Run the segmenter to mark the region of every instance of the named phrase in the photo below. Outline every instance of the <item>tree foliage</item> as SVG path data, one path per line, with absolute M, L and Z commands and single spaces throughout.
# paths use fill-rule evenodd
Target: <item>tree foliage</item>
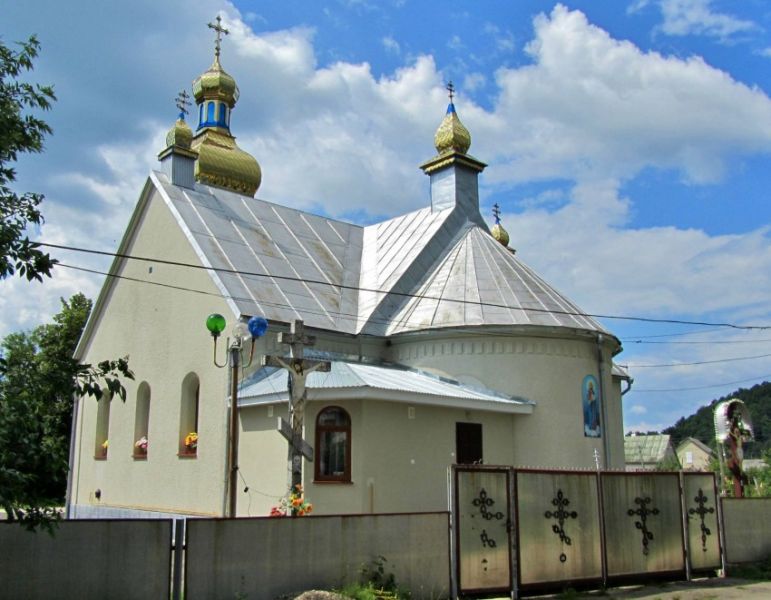
M 28 41 L 19 44 L 19 50 L 15 51 L 0 43 L 0 280 L 16 272 L 30 280 L 42 280 L 43 275 L 50 276 L 50 272 L 56 261 L 40 250 L 38 245 L 30 241 L 26 234 L 27 227 L 42 225 L 43 218 L 39 208 L 44 196 L 31 192 L 18 194 L 10 187 L 16 179 L 16 172 L 13 166 L 20 153 L 36 153 L 42 151 L 44 136 L 52 132 L 47 123 L 28 111 L 49 110 L 55 97 L 52 87 L 24 82 L 18 78 L 33 68 L 33 59 L 37 56 L 40 45 L 33 35 Z
M 744 448 L 745 458 L 761 458 L 765 452 L 771 449 L 771 382 L 764 382 L 747 389 L 741 388 L 723 397 L 713 400 L 707 405 L 700 408 L 692 415 L 680 419 L 671 427 L 667 428 L 662 432 L 671 435 L 675 446 L 688 437 L 693 437 L 714 448 L 716 447 L 715 439 L 713 413 L 716 404 L 731 398 L 737 398 L 743 401 L 747 407 L 752 419 L 754 434 L 754 441 L 746 444 Z
M 0 505 L 6 511 L 8 520 L 19 520 L 34 528 L 38 524 L 48 524 L 59 517 L 57 509 L 63 503 L 66 487 L 73 397 L 85 396 L 102 397 L 105 393 L 125 399 L 125 390 L 121 383 L 121 377 L 133 379 L 127 358 L 102 362 L 95 366 L 77 363 L 73 355 L 93 304 L 82 294 L 77 294 L 68 301 L 62 300 L 62 310 L 53 319 L 53 323 L 40 326 L 30 333 L 13 333 L 5 337 L 0 344 L 0 491 Z

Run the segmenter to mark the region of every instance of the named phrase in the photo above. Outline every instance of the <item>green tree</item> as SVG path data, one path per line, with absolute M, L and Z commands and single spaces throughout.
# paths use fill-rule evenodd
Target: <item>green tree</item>
M 99 398 L 105 393 L 125 399 L 125 391 L 119 377 L 133 378 L 126 358 L 102 362 L 95 366 L 77 363 L 73 354 L 93 304 L 82 294 L 77 294 L 67 302 L 62 299 L 62 310 L 53 319 L 53 323 L 39 326 L 32 333 L 11 333 L 0 342 L 0 479 L 0 505 L 6 511 L 8 520 L 18 520 L 33 528 L 40 524 L 49 525 L 59 517 L 58 507 L 63 503 L 66 486 L 73 398 L 85 395 Z
M 17 52 L 0 43 L 0 280 L 17 272 L 28 279 L 42 281 L 42 275 L 50 276 L 50 271 L 56 261 L 40 250 L 38 245 L 30 241 L 26 234 L 27 227 L 40 225 L 44 220 L 38 206 L 44 198 L 41 194 L 28 192 L 20 195 L 13 191 L 10 186 L 16 179 L 15 164 L 19 153 L 35 153 L 43 151 L 43 138 L 52 131 L 47 123 L 28 111 L 49 110 L 52 102 L 56 99 L 52 87 L 20 81 L 20 76 L 33 68 L 33 59 L 37 56 L 40 46 L 34 35 L 27 42 L 19 43 L 20 48 Z

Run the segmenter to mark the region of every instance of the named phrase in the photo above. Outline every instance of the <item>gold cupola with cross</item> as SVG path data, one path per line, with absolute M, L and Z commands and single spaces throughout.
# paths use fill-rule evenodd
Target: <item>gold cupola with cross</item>
M 436 212 L 451 208 L 462 209 L 468 218 L 487 228 L 479 212 L 478 183 L 478 175 L 488 165 L 467 154 L 471 143 L 471 135 L 458 116 L 453 101 L 455 89 L 451 81 L 446 87 L 450 100 L 445 115 L 434 136 L 434 145 L 438 154 L 419 166 L 430 179 L 431 201 L 432 210 Z
M 221 17 L 217 15 L 216 22 L 207 25 L 216 32 L 214 63 L 193 82 L 193 93 L 198 109 L 199 124 L 192 141 L 192 150 L 198 153 L 195 168 L 195 180 L 201 183 L 231 190 L 244 195 L 254 196 L 261 182 L 261 169 L 256 159 L 248 153 L 238 148 L 234 137 L 230 131 L 231 112 L 238 100 L 239 92 L 235 79 L 222 68 L 220 61 L 221 35 L 230 33 L 221 24 Z

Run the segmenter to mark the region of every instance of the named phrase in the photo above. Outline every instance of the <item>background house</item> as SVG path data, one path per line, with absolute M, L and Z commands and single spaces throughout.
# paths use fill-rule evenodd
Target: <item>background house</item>
M 670 469 L 679 469 L 678 457 L 672 445 L 670 436 L 665 434 L 631 434 L 624 437 L 625 466 L 627 471 L 652 470 L 663 467 Z
M 696 438 L 688 437 L 679 443 L 676 450 L 677 457 L 681 465 L 683 470 L 692 471 L 710 471 L 710 462 L 714 456 L 714 451 L 708 446 Z

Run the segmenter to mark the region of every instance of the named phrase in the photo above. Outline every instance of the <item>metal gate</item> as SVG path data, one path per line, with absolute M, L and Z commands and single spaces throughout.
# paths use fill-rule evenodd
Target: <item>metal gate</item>
M 510 469 L 479 467 L 453 467 L 455 491 L 453 513 L 455 536 L 457 589 L 460 594 L 498 592 L 508 592 L 513 589 L 512 568 L 512 551 L 511 486 Z
M 451 480 L 454 487 L 452 495 L 454 587 L 459 594 L 505 592 L 512 595 L 557 589 L 568 585 L 582 587 L 601 586 L 620 581 L 642 582 L 653 577 L 690 578 L 691 573 L 714 570 L 722 567 L 723 551 L 720 542 L 717 497 L 714 473 L 557 471 L 469 465 L 454 466 Z

